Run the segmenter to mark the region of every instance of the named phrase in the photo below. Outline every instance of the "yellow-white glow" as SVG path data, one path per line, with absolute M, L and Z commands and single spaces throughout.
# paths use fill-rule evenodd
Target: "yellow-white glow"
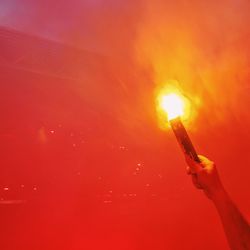
M 172 94 L 164 95 L 161 98 L 160 105 L 165 112 L 167 113 L 168 119 L 169 120 L 171 120 L 183 115 L 184 111 L 184 102 L 180 96 L 174 93 L 170 93 Z

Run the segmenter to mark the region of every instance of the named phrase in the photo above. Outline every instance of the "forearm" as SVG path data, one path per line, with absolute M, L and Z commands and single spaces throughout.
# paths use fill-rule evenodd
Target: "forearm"
M 228 195 L 223 188 L 220 191 L 216 192 L 216 193 L 212 198 L 213 201 L 221 218 L 222 223 L 228 240 L 230 246 L 232 250 L 250 250 L 250 226 L 236 206 L 234 204 Z

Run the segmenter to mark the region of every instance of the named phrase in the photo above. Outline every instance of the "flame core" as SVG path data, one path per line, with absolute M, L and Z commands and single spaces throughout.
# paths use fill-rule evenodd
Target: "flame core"
M 172 94 L 164 95 L 162 96 L 160 105 L 165 112 L 167 113 L 168 119 L 169 120 L 171 120 L 183 115 L 184 113 L 184 102 L 180 96 L 174 93 L 170 93 Z
M 161 129 L 165 130 L 170 128 L 168 121 L 172 120 L 178 117 L 181 117 L 183 122 L 185 122 L 186 126 L 192 123 L 195 115 L 195 111 L 191 107 L 191 102 L 189 98 L 185 94 L 184 96 L 182 92 L 178 86 L 177 81 L 168 80 L 167 84 L 162 85 L 160 88 L 156 89 L 156 108 L 158 120 L 158 124 Z

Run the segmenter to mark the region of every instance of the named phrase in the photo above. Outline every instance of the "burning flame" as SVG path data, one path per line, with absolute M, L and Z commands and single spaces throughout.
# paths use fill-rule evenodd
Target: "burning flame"
M 189 99 L 185 96 L 184 96 L 180 90 L 176 81 L 168 81 L 166 85 L 165 83 L 161 88 L 156 89 L 156 107 L 159 125 L 163 130 L 164 130 L 168 128 L 167 121 L 173 120 L 174 119 L 178 117 L 181 117 L 183 121 L 185 121 L 186 125 L 190 124 L 194 117 L 194 111 L 191 107 L 191 103 Z
M 170 93 L 172 94 L 164 95 L 163 95 L 161 99 L 162 99 L 160 104 L 163 110 L 167 113 L 168 119 L 169 120 L 171 120 L 183 115 L 184 111 L 184 102 L 180 96 L 174 93 Z

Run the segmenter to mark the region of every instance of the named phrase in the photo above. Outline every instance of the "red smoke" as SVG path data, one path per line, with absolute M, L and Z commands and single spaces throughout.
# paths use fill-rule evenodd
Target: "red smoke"
M 228 249 L 219 219 L 213 206 L 199 191 L 195 190 L 185 171 L 183 156 L 171 131 L 163 131 L 159 128 L 155 106 L 155 90 L 162 85 L 178 80 L 178 86 L 192 102 L 193 117 L 187 128 L 198 152 L 211 158 L 216 162 L 222 179 L 229 192 L 244 213 L 249 217 L 249 149 L 250 145 L 249 87 L 250 54 L 249 1 L 238 0 L 224 1 L 167 1 L 151 0 L 122 1 L 116 0 L 76 1 L 13 1 L 7 0 L 0 3 L 0 24 L 31 35 L 48 39 L 58 43 L 43 41 L 39 48 L 30 46 L 38 40 L 25 37 L 28 43 L 19 43 L 18 49 L 26 52 L 22 55 L 1 45 L 1 90 L 2 96 L 1 117 L 1 162 L 0 195 L 9 200 L 26 201 L 21 204 L 10 205 L 5 202 L 0 203 L 3 213 L 5 227 L 1 232 L 5 239 L 3 249 L 85 249 L 89 250 L 104 249 L 138 250 L 185 249 Z M 10 186 L 9 193 L 2 188 Z M 13 65 L 8 65 L 10 57 Z

